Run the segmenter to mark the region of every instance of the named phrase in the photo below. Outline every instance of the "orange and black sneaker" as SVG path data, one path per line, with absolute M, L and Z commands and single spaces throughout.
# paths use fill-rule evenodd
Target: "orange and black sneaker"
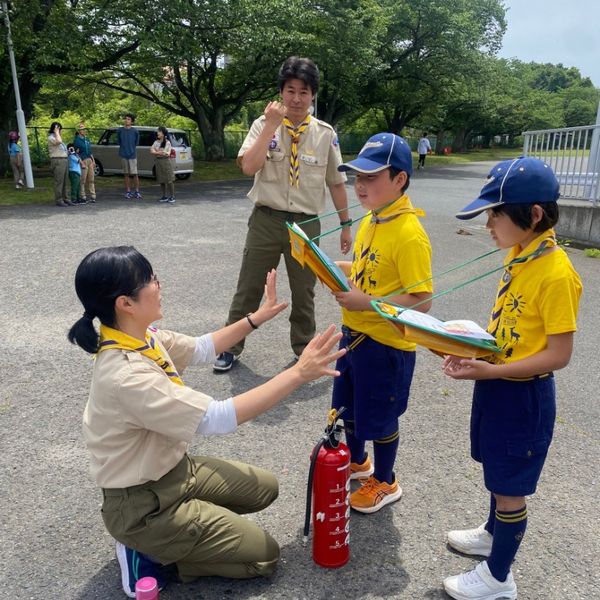
M 392 484 L 378 481 L 375 477 L 370 476 L 357 490 L 350 495 L 350 506 L 355 510 L 364 513 L 372 513 L 377 511 L 388 504 L 398 500 L 402 495 L 402 490 L 395 479 Z
M 350 480 L 355 480 L 366 479 L 373 474 L 374 470 L 373 466 L 367 453 L 365 461 L 361 464 L 352 462 L 350 464 Z

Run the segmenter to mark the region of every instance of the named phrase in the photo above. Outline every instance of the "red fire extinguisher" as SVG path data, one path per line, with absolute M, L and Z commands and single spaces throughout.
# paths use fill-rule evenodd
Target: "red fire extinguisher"
M 312 499 L 313 545 L 313 561 L 323 567 L 334 568 L 342 566 L 347 563 L 350 557 L 350 525 L 349 521 L 350 515 L 349 497 L 350 483 L 350 453 L 348 447 L 340 441 L 342 426 L 336 423 L 344 410 L 343 406 L 338 413 L 334 408 L 330 411 L 326 428 L 322 438 L 312 451 L 308 483 L 304 533 L 304 545 L 307 541 L 310 524 Z

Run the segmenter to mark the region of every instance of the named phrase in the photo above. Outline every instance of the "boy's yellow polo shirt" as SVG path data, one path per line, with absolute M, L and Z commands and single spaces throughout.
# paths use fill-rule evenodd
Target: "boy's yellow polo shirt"
M 496 335 L 496 342 L 503 352 L 497 355 L 500 362 L 511 363 L 534 355 L 547 348 L 547 336 L 576 331 L 576 320 L 582 288 L 580 277 L 574 269 L 565 251 L 555 246 L 553 250 L 525 264 L 511 283 L 505 298 Z
M 374 234 L 366 261 L 363 290 L 374 298 L 381 298 L 419 282 L 427 281 L 410 289 L 406 293 L 432 292 L 433 288 L 431 280 L 431 245 L 426 232 L 415 214 L 403 214 L 388 222 L 376 224 Z M 352 329 L 364 333 L 376 341 L 398 349 L 414 351 L 417 345 L 402 340 L 396 329 L 374 311 L 349 311 L 342 308 L 343 324 Z M 351 279 L 355 280 L 358 258 L 362 253 L 370 221 L 368 217 L 362 220 L 355 239 L 351 275 Z M 377 214 L 379 218 L 384 218 L 403 208 L 413 208 L 410 199 L 406 194 Z

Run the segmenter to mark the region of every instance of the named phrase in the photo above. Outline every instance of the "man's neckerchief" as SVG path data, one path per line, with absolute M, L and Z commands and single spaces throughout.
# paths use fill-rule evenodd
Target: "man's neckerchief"
M 290 159 L 289 178 L 290 187 L 291 186 L 299 187 L 299 168 L 298 145 L 300 139 L 300 135 L 305 131 L 309 124 L 311 119 L 311 115 L 307 115 L 304 121 L 296 128 L 286 116 L 283 120 L 283 124 L 292 139 Z

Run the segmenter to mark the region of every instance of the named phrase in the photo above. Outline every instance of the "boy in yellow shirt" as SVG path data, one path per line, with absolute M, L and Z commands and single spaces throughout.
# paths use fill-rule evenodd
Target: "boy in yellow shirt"
M 553 227 L 558 221 L 559 184 L 551 168 L 539 159 L 522 157 L 499 163 L 492 169 L 479 197 L 455 216 L 461 219 L 469 219 L 485 211 L 487 215 L 487 227 L 498 248 L 509 249 L 488 329 L 503 352 L 493 362 L 448 356 L 443 363 L 443 371 L 454 379 L 475 379 L 471 418 L 471 456 L 482 464 L 485 485 L 491 495 L 489 516 L 486 522 L 474 529 L 449 531 L 448 544 L 461 553 L 488 557 L 470 572 L 446 578 L 444 582 L 445 591 L 453 598 L 467 600 L 515 599 L 518 592 L 510 569 L 527 527 L 526 496 L 534 493 L 551 443 L 556 413 L 555 389 L 553 372 L 567 365 L 571 357 L 579 300 L 582 290 L 581 281 L 564 250 L 557 245 Z
M 405 139 L 390 133 L 379 133 L 368 140 L 356 159 L 337 167 L 342 171 L 355 171 L 355 191 L 362 206 L 370 211 L 370 217 L 362 220 L 356 236 L 352 262 L 338 262 L 350 280 L 351 291 L 333 293 L 342 309 L 343 321 L 341 347 L 347 348 L 347 354 L 338 361 L 336 368 L 341 374 L 334 383 L 332 405 L 336 408 L 345 407 L 345 435 L 351 454 L 351 479 L 361 479 L 362 486 L 350 495 L 350 507 L 364 513 L 371 513 L 400 498 L 402 493 L 393 470 L 399 442 L 399 418 L 406 410 L 415 363 L 415 344 L 406 342 L 373 310 L 370 301 L 384 297 L 400 305 L 427 311 L 431 304 L 431 247 L 428 237 L 417 216 L 421 212 L 414 208 L 406 193 L 412 172 L 412 155 Z M 365 450 L 366 440 L 373 440 L 374 466 Z

